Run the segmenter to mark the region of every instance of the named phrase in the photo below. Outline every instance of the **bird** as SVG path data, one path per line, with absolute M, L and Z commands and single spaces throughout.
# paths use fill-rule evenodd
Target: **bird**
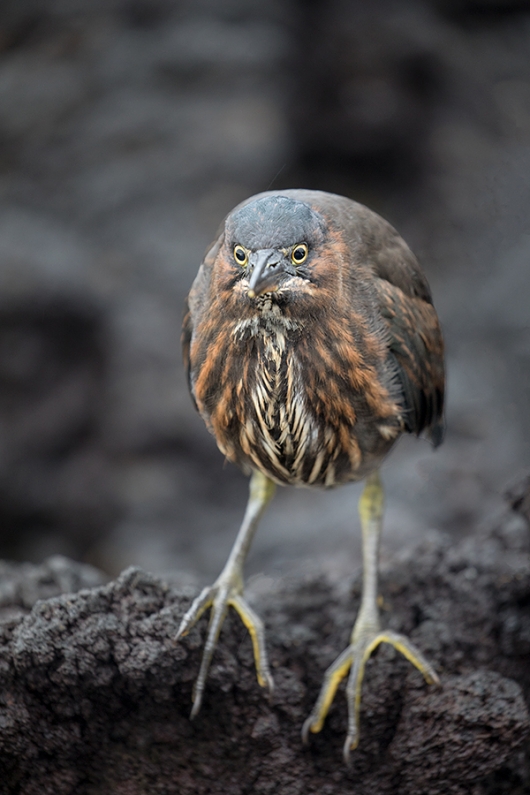
M 340 682 L 347 677 L 348 724 L 343 753 L 346 763 L 359 742 L 361 693 L 366 662 L 381 643 L 391 644 L 422 673 L 427 683 L 440 685 L 435 668 L 406 636 L 381 626 L 378 603 L 378 553 L 382 526 L 384 495 L 379 469 L 398 438 L 405 433 L 426 436 L 436 448 L 444 436 L 444 343 L 429 285 L 416 257 L 395 229 L 376 212 L 346 197 L 316 190 L 292 189 L 258 193 L 230 211 L 199 269 L 186 302 L 182 335 L 183 355 L 192 401 L 225 457 L 250 475 L 249 495 L 244 518 L 226 563 L 215 583 L 204 588 L 181 619 L 176 639 L 183 637 L 206 610 L 210 610 L 209 626 L 198 675 L 192 693 L 192 719 L 199 712 L 212 657 L 229 607 L 235 609 L 251 636 L 258 683 L 272 691 L 273 681 L 267 655 L 263 622 L 244 597 L 244 562 L 261 518 L 278 485 L 332 488 L 353 481 L 366 481 L 359 501 L 363 567 L 361 602 L 348 645 L 327 669 L 318 698 L 302 729 L 303 742 L 322 728 Z

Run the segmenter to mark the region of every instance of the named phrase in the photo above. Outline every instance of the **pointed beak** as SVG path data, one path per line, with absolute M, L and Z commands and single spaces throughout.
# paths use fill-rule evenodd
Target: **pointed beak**
M 272 249 L 267 250 L 258 250 L 250 255 L 249 266 L 251 273 L 249 280 L 249 288 L 247 294 L 249 298 L 254 298 L 266 292 L 273 292 L 277 290 L 281 275 L 285 273 L 285 260 L 280 251 Z

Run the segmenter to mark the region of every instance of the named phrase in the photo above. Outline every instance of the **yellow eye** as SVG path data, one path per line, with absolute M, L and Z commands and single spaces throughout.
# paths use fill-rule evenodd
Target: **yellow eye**
M 291 260 L 293 264 L 298 265 L 302 264 L 307 258 L 308 254 L 308 247 L 306 243 L 302 243 L 297 245 L 292 249 L 291 254 Z
M 233 252 L 233 256 L 237 263 L 243 267 L 247 265 L 248 261 L 248 252 L 243 246 L 239 245 L 235 245 Z

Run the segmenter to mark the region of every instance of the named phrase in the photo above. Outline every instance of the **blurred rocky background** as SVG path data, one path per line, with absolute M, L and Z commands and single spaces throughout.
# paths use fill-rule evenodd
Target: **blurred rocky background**
M 528 466 L 530 447 L 530 4 L 519 0 L 402 0 L 3 0 L 0 11 L 0 557 L 37 563 L 50 554 L 65 554 L 114 574 L 133 563 L 160 574 L 178 569 L 205 581 L 216 574 L 227 556 L 246 500 L 246 479 L 224 460 L 191 407 L 181 362 L 179 340 L 182 304 L 205 250 L 224 214 L 247 195 L 270 188 L 307 187 L 342 192 L 378 210 L 398 228 L 425 265 L 444 328 L 448 352 L 447 439 L 435 454 L 426 442 L 403 438 L 382 472 L 387 486 L 386 549 L 395 550 L 434 527 L 458 537 L 479 530 L 500 510 L 502 491 Z M 358 485 L 327 492 L 280 489 L 254 544 L 249 570 L 281 573 L 297 559 L 352 569 L 360 555 L 355 513 Z

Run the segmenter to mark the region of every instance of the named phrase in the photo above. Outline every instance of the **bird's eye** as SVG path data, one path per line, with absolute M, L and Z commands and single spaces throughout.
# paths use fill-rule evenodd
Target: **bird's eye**
M 308 248 L 307 244 L 303 243 L 298 245 L 297 245 L 292 249 L 291 256 L 291 261 L 296 265 L 302 264 L 306 259 L 308 255 Z
M 248 251 L 244 247 L 240 245 L 235 245 L 233 252 L 234 258 L 238 264 L 242 266 L 246 266 L 248 262 Z

